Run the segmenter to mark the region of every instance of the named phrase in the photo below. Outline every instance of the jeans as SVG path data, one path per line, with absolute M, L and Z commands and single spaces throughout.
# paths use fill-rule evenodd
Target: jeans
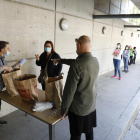
M 130 58 L 126 57 L 123 57 L 124 65 L 124 70 L 128 70 L 128 62 L 129 60 L 128 59 Z
M 115 70 L 115 76 L 117 76 L 117 70 L 119 74 L 119 77 L 121 77 L 120 65 L 121 61 L 122 60 L 114 59 L 113 59 L 114 66 Z

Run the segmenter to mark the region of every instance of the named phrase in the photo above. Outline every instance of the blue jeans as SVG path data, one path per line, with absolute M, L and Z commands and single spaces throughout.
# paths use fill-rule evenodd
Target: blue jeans
M 115 76 L 117 76 L 117 70 L 119 74 L 119 77 L 121 77 L 120 65 L 121 61 L 122 60 L 114 59 L 113 59 L 114 66 L 115 70 Z
M 123 57 L 124 65 L 124 70 L 128 70 L 128 64 L 129 58 L 127 58 Z

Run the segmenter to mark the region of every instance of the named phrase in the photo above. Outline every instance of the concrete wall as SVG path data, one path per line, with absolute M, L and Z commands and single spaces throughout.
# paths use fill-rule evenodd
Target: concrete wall
M 112 56 L 112 52 L 116 46 L 117 43 L 120 42 L 123 48 L 127 44 L 137 47 L 138 52 L 140 52 L 139 45 L 140 39 L 136 30 L 128 29 L 124 29 L 124 24 L 129 24 L 119 19 L 107 19 L 93 20 L 92 17 L 93 14 L 104 14 L 94 10 L 94 0 L 55 0 L 39 0 L 41 1 L 35 0 L 30 1 L 28 0 L 0 0 L 0 40 L 10 41 L 11 54 L 6 58 L 10 66 L 15 62 L 11 62 L 11 60 L 14 61 L 24 58 L 29 59 L 25 65 L 22 68 L 22 73 L 33 73 L 39 76 L 40 68 L 35 65 L 35 59 L 31 59 L 29 58 L 33 58 L 35 53 L 43 53 L 43 45 L 46 40 L 50 40 L 54 42 L 56 52 L 58 52 L 62 58 L 77 58 L 76 49 L 75 38 L 76 38 L 82 35 L 87 35 L 91 38 L 92 42 L 92 48 L 91 50 L 94 56 L 98 58 L 100 65 L 100 74 L 103 74 L 113 69 Z M 15 110 L 17 110 L 4 102 L 3 101 L 2 110 L 0 116 L 3 116 Z M 61 18 L 65 18 L 68 20 L 69 26 L 68 30 L 64 31 L 60 30 L 59 26 L 59 22 Z M 69 67 L 64 65 L 63 67 L 64 77 L 64 84 L 66 79 Z M 106 34 L 102 34 L 102 29 L 104 26 L 108 29 Z M 132 39 L 131 35 L 132 31 L 134 33 L 134 37 Z M 124 36 L 121 36 L 122 29 L 124 32 Z M 40 84 L 38 84 L 38 88 L 42 88 Z

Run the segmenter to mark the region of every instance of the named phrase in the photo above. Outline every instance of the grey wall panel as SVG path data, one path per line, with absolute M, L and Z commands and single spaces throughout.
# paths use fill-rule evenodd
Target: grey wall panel
M 117 7 L 120 8 L 121 2 L 121 0 L 111 0 L 111 3 Z
M 110 4 L 109 0 L 95 0 L 95 5 L 97 10 L 98 9 L 106 13 L 109 13 L 109 6 L 110 6 L 109 2 Z
M 120 8 L 117 7 L 112 4 L 110 6 L 110 14 L 120 14 Z
M 124 28 L 125 21 L 118 19 L 114 19 L 113 24 L 113 26 Z
M 127 45 L 131 45 L 131 31 L 129 30 L 125 30 L 124 33 L 124 37 L 122 45 L 124 47 Z
M 101 22 L 99 23 L 104 23 L 109 25 L 113 25 L 113 19 L 96 19 L 93 21 Z M 97 10 L 95 10 L 95 15 L 105 15 L 105 13 L 103 13 Z
M 94 22 L 93 38 L 93 45 L 92 50 L 99 50 L 107 48 L 110 48 L 111 42 L 112 30 L 112 26 L 105 24 L 97 22 Z M 106 27 L 107 32 L 106 34 L 102 34 L 102 28 L 105 27 Z
M 56 7 L 56 11 L 72 15 L 88 19 L 92 19 L 92 17 L 94 13 L 94 0 L 57 0 Z
M 92 38 L 93 22 L 94 21 L 91 21 L 75 17 L 63 14 L 61 14 L 57 13 L 56 16 L 56 31 L 55 50 L 60 54 L 64 54 L 75 53 L 76 49 L 75 37 L 76 38 L 77 38 L 83 35 L 86 35 L 90 37 L 92 41 Z M 62 31 L 59 26 L 59 23 L 62 18 L 64 18 L 68 20 L 69 27 L 66 31 Z
M 124 36 L 121 36 L 121 32 L 123 29 L 124 28 L 114 27 L 113 28 L 112 36 L 111 43 L 111 48 L 115 48 L 117 46 L 117 42 L 118 43 L 124 44 L 123 43 Z M 123 44 L 122 47 L 123 49 Z
M 19 3 L 27 5 L 34 6 L 46 9 L 55 10 L 55 0 L 5 0 L 7 1 L 11 2 L 10 1 L 12 2 Z
M 34 57 L 35 53 L 39 53 L 43 52 L 43 48 L 45 40 L 50 40 L 54 41 L 54 25 L 55 13 L 50 11 L 44 10 L 37 8 L 27 6 L 13 3 L 5 2 L 1 2 L 0 7 L 0 36 L 1 40 L 9 41 L 10 43 L 11 53 L 8 57 L 7 55 L 7 60 L 15 60 L 23 58 L 29 58 Z
M 92 51 L 93 56 L 97 58 L 99 62 L 100 68 L 100 74 L 108 71 L 109 61 L 110 49 L 100 49 L 102 50 L 98 50 Z M 105 62 L 107 63 L 104 63 Z

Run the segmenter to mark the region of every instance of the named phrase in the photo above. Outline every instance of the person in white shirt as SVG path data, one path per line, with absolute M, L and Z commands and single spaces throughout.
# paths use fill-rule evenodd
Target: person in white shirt
M 115 50 L 114 50 L 112 55 L 115 57 L 113 57 L 114 69 L 115 69 L 114 72 L 114 76 L 112 76 L 112 78 L 116 78 L 117 76 L 117 70 L 119 74 L 119 80 L 121 80 L 121 73 L 120 69 L 121 57 L 122 54 L 121 43 L 117 43 L 117 46 Z

